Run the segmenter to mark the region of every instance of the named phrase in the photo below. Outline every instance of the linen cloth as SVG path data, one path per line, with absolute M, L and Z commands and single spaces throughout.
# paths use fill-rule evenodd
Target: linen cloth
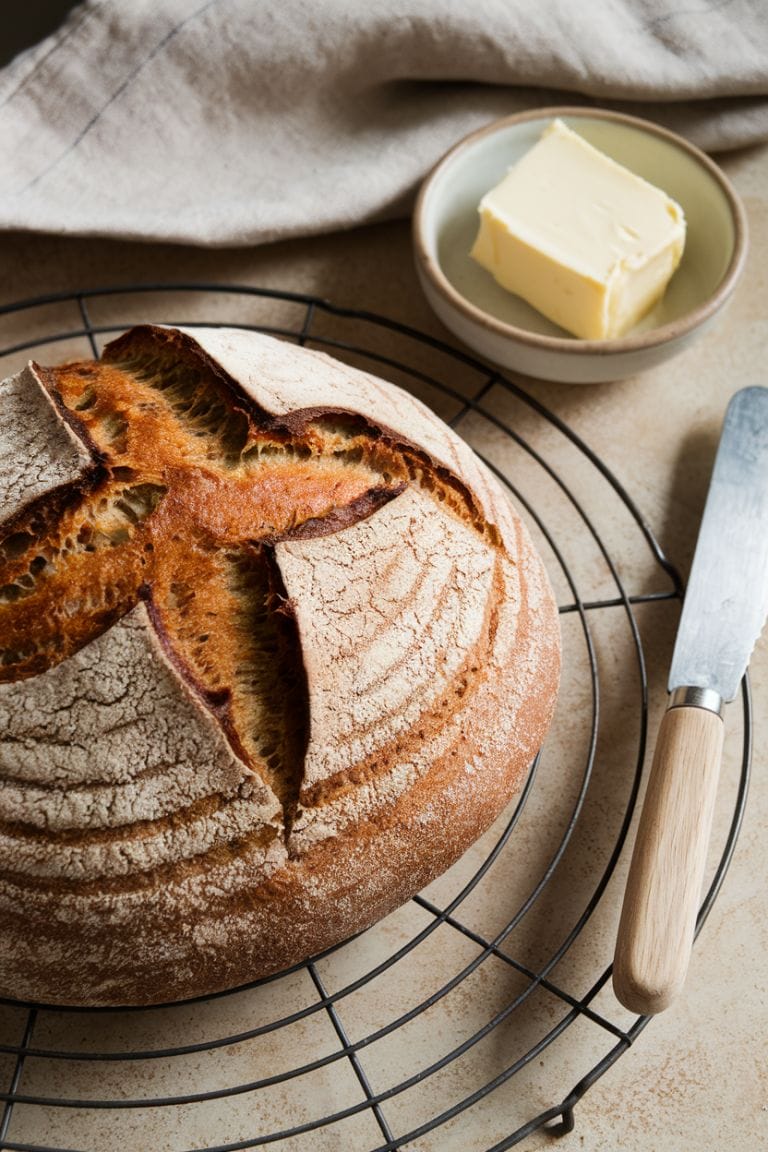
M 629 111 L 662 122 L 711 152 L 768 139 L 768 13 L 763 0 L 382 0 L 89 0 L 75 9 L 63 28 L 0 72 L 0 154 L 6 159 L 0 189 L 0 227 L 232 246 L 337 229 L 408 212 L 419 181 L 445 150 L 473 128 L 520 109 L 559 103 L 595 104 Z

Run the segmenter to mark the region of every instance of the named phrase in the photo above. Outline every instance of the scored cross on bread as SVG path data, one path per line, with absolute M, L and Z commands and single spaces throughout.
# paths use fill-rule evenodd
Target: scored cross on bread
M 217 715 L 236 754 L 268 780 L 290 822 L 298 797 L 308 734 L 307 690 L 292 608 L 274 557 L 275 543 L 332 534 L 368 516 L 414 482 L 447 506 L 459 506 L 488 540 L 499 539 L 464 486 L 415 447 L 398 441 L 359 416 L 320 409 L 294 413 L 288 418 L 271 416 L 238 392 L 214 363 L 196 354 L 178 332 L 153 329 L 111 343 L 100 360 L 34 370 L 56 409 L 91 457 L 82 477 L 35 499 L 5 525 L 0 540 L 0 683 L 36 675 L 64 660 L 105 631 L 141 600 L 171 661 Z
M 5 424 L 0 430 L 0 994 L 51 1003 L 146 1004 L 202 995 L 264 976 L 341 941 L 390 911 L 455 861 L 516 792 L 552 717 L 559 670 L 559 629 L 551 588 L 522 523 L 491 476 L 463 441 L 407 392 L 323 355 L 241 329 L 180 330 L 143 326 L 107 345 L 101 360 L 27 369 L 0 385 Z

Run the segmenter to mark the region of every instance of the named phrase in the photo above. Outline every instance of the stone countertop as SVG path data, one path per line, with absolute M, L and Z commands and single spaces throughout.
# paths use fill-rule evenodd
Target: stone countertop
M 522 1148 L 687 1152 L 694 1148 L 768 1149 L 768 967 L 768 813 L 766 717 L 768 710 L 768 644 L 764 635 L 750 664 L 755 726 L 752 787 L 732 865 L 696 947 L 684 996 L 652 1024 L 575 1106 L 575 1129 L 555 1143 L 540 1131 L 524 1140 Z M 724 157 L 721 164 L 746 201 L 752 245 L 745 276 L 727 311 L 701 339 L 675 360 L 639 378 L 608 385 L 564 386 L 519 379 L 520 387 L 559 417 L 595 451 L 630 494 L 670 560 L 687 575 L 725 404 L 735 389 L 766 381 L 768 229 L 768 147 Z M 0 304 L 34 296 L 113 284 L 187 282 L 234 283 L 317 295 L 338 305 L 380 313 L 457 346 L 428 309 L 413 272 L 408 224 L 396 221 L 336 235 L 248 250 L 203 251 L 173 246 L 140 245 L 102 240 L 15 235 L 0 238 L 4 270 Z M 132 1148 L 130 1132 L 141 1131 L 135 1113 L 129 1113 L 134 1129 L 102 1121 L 92 1132 L 85 1109 L 72 1112 L 18 1104 L 10 1115 L 6 1137 L 13 1145 L 37 1142 L 49 1147 Z M 402 1146 L 419 1151 L 484 1148 L 505 1133 L 491 1097 L 484 1112 L 475 1110 L 462 1121 Z M 203 1147 L 229 1133 L 229 1139 L 244 1139 L 249 1130 L 225 1125 L 220 1112 L 158 1127 L 153 1149 Z M 644 625 L 653 730 L 664 701 L 665 668 L 674 635 L 675 613 L 661 613 Z M 561 1099 L 578 1077 L 578 1029 L 557 1058 L 559 1081 L 548 1099 L 532 1081 L 515 1089 L 531 1095 L 528 1116 Z M 274 1145 L 292 1149 L 372 1148 L 383 1137 L 362 1127 L 343 1135 L 322 1128 L 312 1136 Z M 356 946 L 369 965 L 383 946 L 412 928 L 396 920 L 373 931 L 366 944 Z M 42 1094 L 79 1095 L 77 1075 L 62 1081 L 40 1069 L 30 1082 Z M 615 929 L 621 887 L 617 885 L 596 932 L 605 949 Z M 386 1083 L 386 1063 L 404 1058 L 395 1045 L 371 1063 L 374 1088 Z M 725 827 L 732 800 L 734 767 L 726 765 L 720 824 Z M 601 657 L 621 675 L 620 653 L 608 636 L 600 637 Z M 583 477 L 583 499 L 602 500 L 596 472 Z M 162 1047 L 157 1031 L 148 1044 L 144 1015 L 125 1025 L 142 1034 L 139 1043 Z M 220 1070 L 208 1065 L 197 1069 L 202 1084 L 219 1084 Z M 412 1131 L 417 1122 L 404 1111 L 393 1120 L 395 1132 Z M 429 988 L 431 972 L 414 965 L 408 978 Z M 274 1099 L 274 1128 L 294 1122 Z M 19 1010 L 6 1008 L 9 1042 L 13 1043 Z M 25 319 L 3 318 L 4 343 Z M 0 1076 L 10 1081 L 11 1065 L 1 1064 Z M 355 1007 L 350 1004 L 349 1028 L 355 1032 Z M 89 1031 L 77 1016 L 74 1031 Z

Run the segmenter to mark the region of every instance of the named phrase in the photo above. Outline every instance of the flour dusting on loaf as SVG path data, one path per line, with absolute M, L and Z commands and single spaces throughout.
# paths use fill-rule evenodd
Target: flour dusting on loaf
M 89 460 L 89 456 L 83 444 L 76 439 L 51 403 L 33 372 L 27 367 L 15 375 L 0 382 L 0 410 L 3 416 L 0 431 L 0 521 L 5 520 L 30 501 L 54 489 L 65 482 L 79 479 Z
M 243 330 L 142 327 L 108 344 L 100 361 L 30 368 L 0 385 L 6 419 L 0 433 L 0 994 L 68 1004 L 149 1004 L 206 994 L 270 974 L 344 939 L 393 909 L 455 861 L 516 793 L 551 721 L 559 674 L 559 628 L 552 592 L 526 531 L 496 481 L 459 437 L 407 392 L 322 354 Z

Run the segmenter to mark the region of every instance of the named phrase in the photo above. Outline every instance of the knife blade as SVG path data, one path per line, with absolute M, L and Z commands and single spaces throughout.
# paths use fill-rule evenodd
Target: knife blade
M 645 1015 L 666 1009 L 684 985 L 692 947 L 716 795 L 724 733 L 724 703 L 734 699 L 768 612 L 768 389 L 755 386 L 736 392 L 727 408 L 681 616 L 669 674 L 669 703 L 661 724 L 637 832 L 620 919 L 613 971 L 613 986 L 618 999 L 631 1010 Z

